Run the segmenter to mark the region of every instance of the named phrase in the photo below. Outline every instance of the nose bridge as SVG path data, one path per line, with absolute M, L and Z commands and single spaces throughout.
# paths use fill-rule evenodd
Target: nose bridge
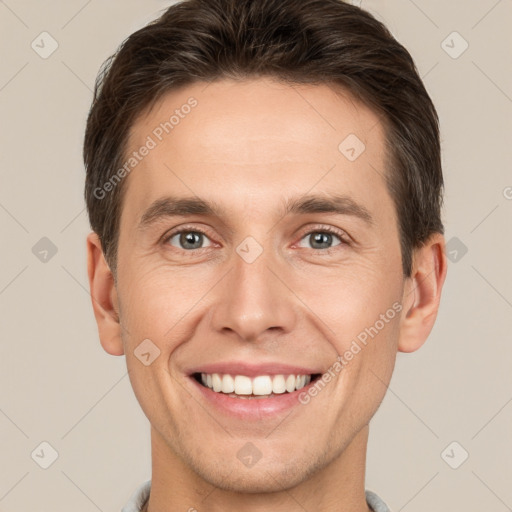
M 291 330 L 294 320 L 294 311 L 290 295 L 285 287 L 270 269 L 277 267 L 277 261 L 270 248 L 264 247 L 251 237 L 247 237 L 236 249 L 232 256 L 230 264 L 230 271 L 214 306 L 212 317 L 212 324 L 217 331 L 228 330 L 236 332 L 242 339 L 252 341 L 258 338 L 269 329 L 279 329 L 286 332 Z

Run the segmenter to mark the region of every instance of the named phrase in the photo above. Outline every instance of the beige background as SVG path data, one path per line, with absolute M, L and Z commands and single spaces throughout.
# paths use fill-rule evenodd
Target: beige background
M 89 297 L 86 273 L 85 240 L 89 228 L 83 201 L 84 172 L 81 157 L 84 124 L 92 96 L 91 90 L 100 65 L 131 32 L 149 22 L 168 3 L 162 1 L 0 0 L 2 64 L 0 71 L 1 160 L 0 165 L 0 221 L 2 237 L 0 276 L 0 512 L 70 512 L 118 511 L 138 484 L 150 477 L 149 425 L 132 393 L 123 357 L 108 356 L 100 347 Z M 363 0 L 362 6 L 375 14 L 412 53 L 441 117 L 446 187 L 445 224 L 452 254 L 439 317 L 430 339 L 418 353 L 398 355 L 396 370 L 387 395 L 372 424 L 368 458 L 367 487 L 379 493 L 395 512 L 430 512 L 434 511 L 497 512 L 512 510 L 512 338 L 512 152 L 511 0 Z M 30 45 L 45 30 L 59 43 L 56 51 L 44 60 Z M 45 236 L 58 250 L 43 263 L 33 248 Z M 38 446 L 46 440 L 59 455 L 47 470 L 39 466 L 51 449 Z M 457 31 L 470 47 L 456 59 L 465 42 L 452 31 Z M 449 466 L 459 465 L 466 450 L 470 456 L 457 470 Z

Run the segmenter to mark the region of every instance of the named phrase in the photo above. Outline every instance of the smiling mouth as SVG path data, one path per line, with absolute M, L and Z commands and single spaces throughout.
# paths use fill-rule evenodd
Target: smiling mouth
M 243 375 L 222 374 L 216 373 L 209 374 L 205 373 L 195 373 L 191 375 L 198 383 L 216 393 L 224 394 L 232 398 L 249 399 L 256 399 L 276 397 L 280 395 L 293 393 L 299 390 L 320 378 L 321 374 L 300 375 L 294 374 L 262 375 L 254 377 L 250 377 Z

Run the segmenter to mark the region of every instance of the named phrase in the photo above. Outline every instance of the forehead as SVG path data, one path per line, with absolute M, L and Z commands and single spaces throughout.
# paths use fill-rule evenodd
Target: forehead
M 371 209 L 382 209 L 382 200 L 389 201 L 384 179 L 385 147 L 383 127 L 377 114 L 342 90 L 336 90 L 327 85 L 291 85 L 266 78 L 244 81 L 223 80 L 211 83 L 196 83 L 168 93 L 133 124 L 128 141 L 126 158 L 145 146 L 150 148 L 134 167 L 127 179 L 125 197 L 130 197 L 130 210 L 140 214 L 149 204 L 167 191 L 173 195 L 195 195 L 212 199 L 219 203 L 228 198 L 233 210 L 244 211 L 248 203 L 281 206 L 280 198 L 287 194 L 294 195 L 312 192 L 336 192 L 358 197 Z

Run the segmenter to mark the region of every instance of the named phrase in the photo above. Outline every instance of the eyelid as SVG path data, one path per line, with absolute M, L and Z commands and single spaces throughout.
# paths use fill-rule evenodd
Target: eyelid
M 212 244 L 216 243 L 212 238 L 209 233 L 206 229 L 195 226 L 187 225 L 182 225 L 172 229 L 168 231 L 162 236 L 160 240 L 162 244 L 167 244 L 172 237 L 183 232 L 195 232 L 200 233 L 204 235 L 209 239 Z M 204 247 L 205 248 L 195 249 L 195 251 L 208 248 Z M 193 252 L 189 250 L 188 252 Z
M 353 239 L 343 230 L 329 225 L 320 225 L 308 226 L 301 230 L 301 235 L 298 241 L 299 242 L 307 236 L 317 232 L 326 232 L 333 234 L 339 238 L 342 244 L 349 245 Z M 182 225 L 167 231 L 161 238 L 161 242 L 166 245 L 172 237 L 183 232 L 197 232 L 202 234 L 208 238 L 212 244 L 217 244 L 210 235 L 207 229 L 190 225 Z M 207 249 L 210 247 L 202 247 L 202 248 L 186 251 L 187 252 L 196 252 L 202 249 Z M 326 249 L 322 249 L 323 252 L 334 249 L 334 247 Z M 297 242 L 296 242 L 292 245 L 295 246 Z M 312 249 L 316 252 L 319 250 Z
M 343 244 L 350 244 L 352 240 L 350 236 L 343 230 L 334 227 L 329 225 L 317 225 L 313 226 L 308 226 L 302 233 L 299 239 L 300 242 L 304 237 L 312 234 L 318 232 L 327 232 L 336 236 L 340 239 Z

